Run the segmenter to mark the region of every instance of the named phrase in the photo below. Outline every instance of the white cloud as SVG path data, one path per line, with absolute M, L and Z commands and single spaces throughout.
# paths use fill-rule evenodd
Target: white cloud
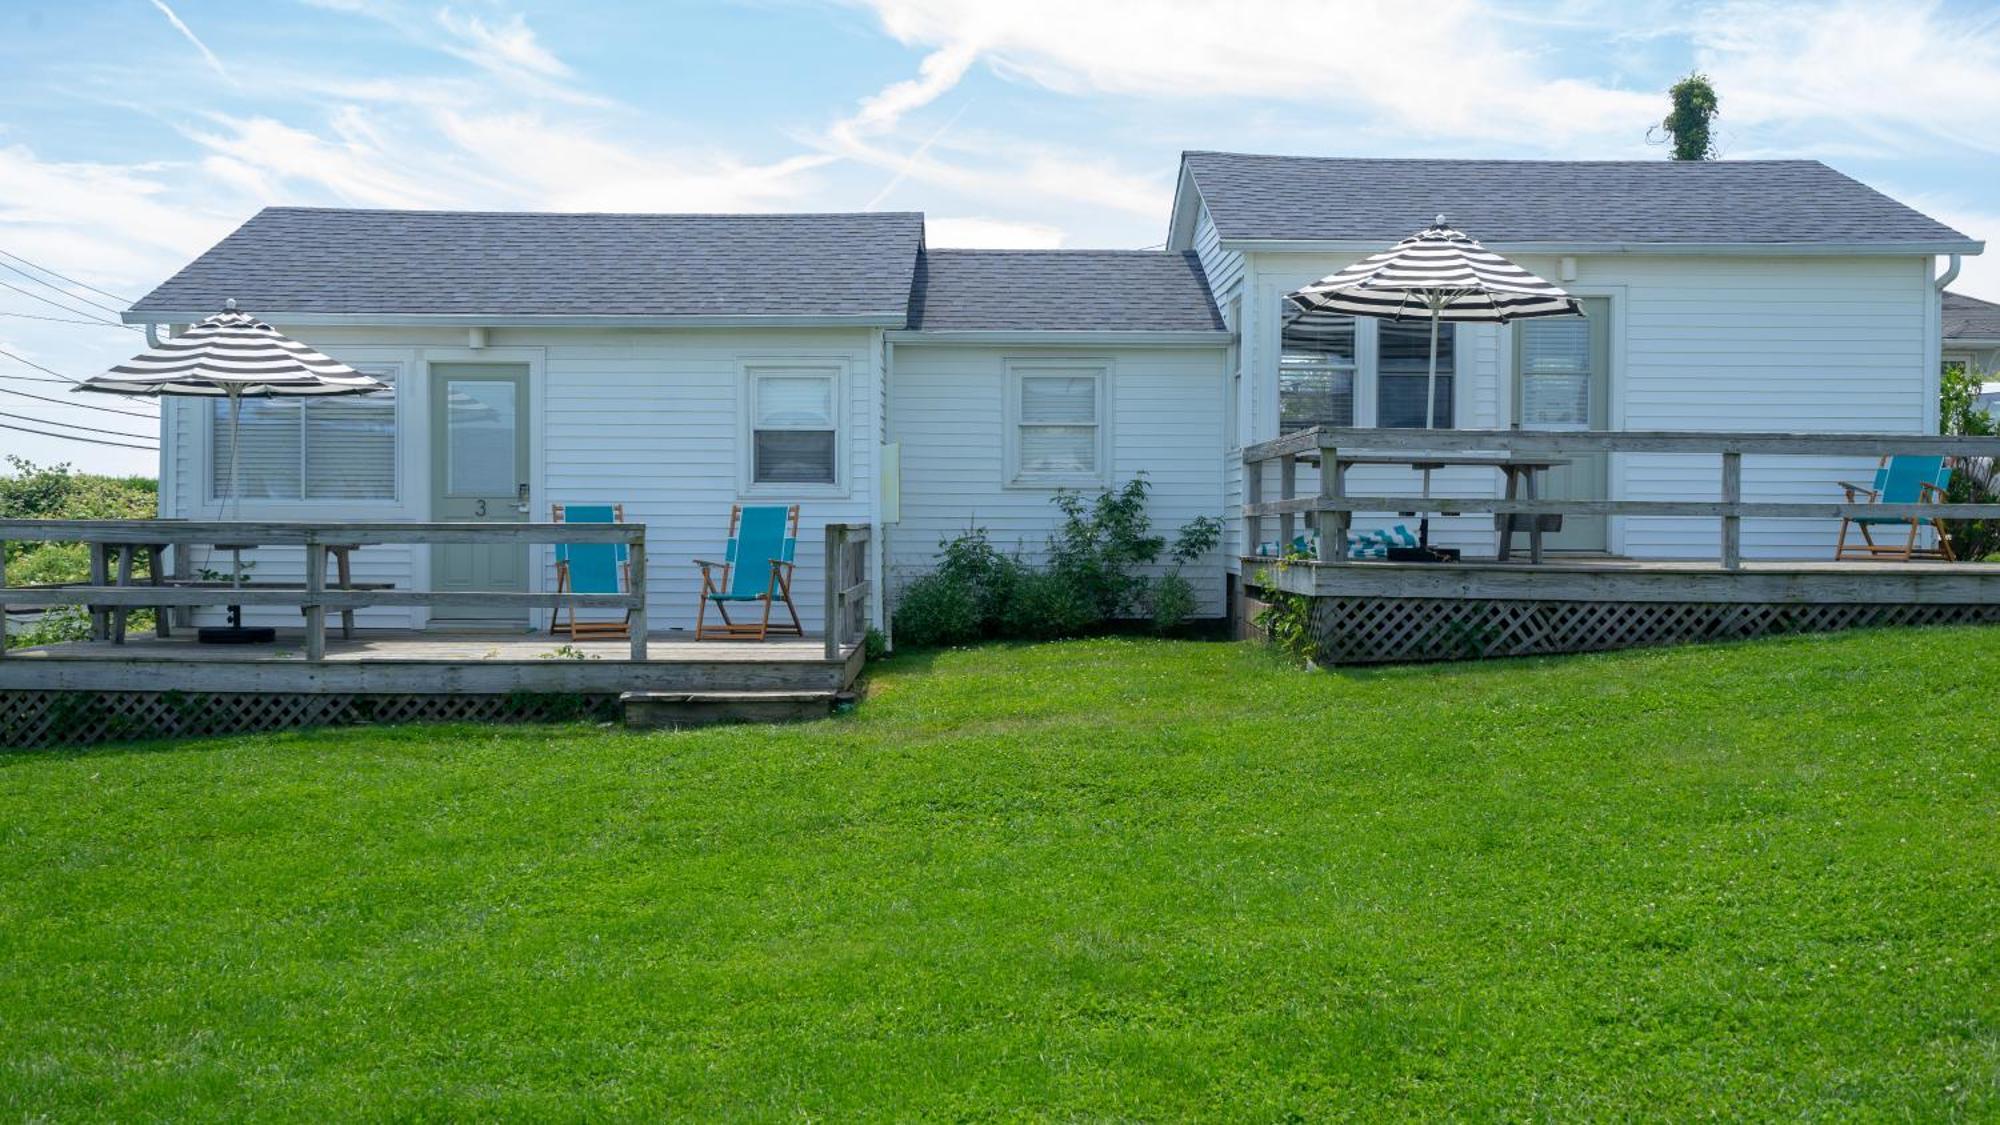
M 1699 65 L 1709 73 L 1722 97 L 1721 120 L 1733 129 L 1747 127 L 1812 145 L 1816 154 L 1829 145 L 1853 146 L 1860 141 L 1880 151 L 1909 151 L 1915 146 L 1973 147 L 2000 152 L 2000 87 L 1992 79 L 2000 69 L 2000 25 L 1991 12 L 1952 13 L 1935 3 L 1876 4 L 1845 0 L 1828 4 L 1749 2 L 1720 5 L 1691 27 Z
M 955 60 L 972 50 L 998 72 L 1063 94 L 1094 92 L 1173 100 L 1273 98 L 1317 102 L 1331 111 L 1362 111 L 1376 120 L 1428 135 L 1473 137 L 1541 146 L 1592 134 L 1629 131 L 1658 116 L 1659 96 L 1544 75 L 1533 52 L 1510 41 L 1507 21 L 1485 4 L 1467 0 L 1415 4 L 1362 0 L 1316 13 L 1287 0 L 1246 0 L 1228 5 L 1191 0 L 1170 4 L 1141 0 L 1025 0 L 999 5 L 982 0 L 869 0 L 886 29 L 902 43 L 949 46 Z
M 1066 239 L 1062 229 L 1046 224 L 979 217 L 926 217 L 926 244 L 933 247 L 1021 249 L 1052 249 L 1061 247 Z
M 486 69 L 503 74 L 521 72 L 552 79 L 567 78 L 571 69 L 542 45 L 522 14 L 514 13 L 507 19 L 491 23 L 477 15 L 464 15 L 446 7 L 437 13 L 437 23 L 454 37 L 439 44 L 448 53 Z

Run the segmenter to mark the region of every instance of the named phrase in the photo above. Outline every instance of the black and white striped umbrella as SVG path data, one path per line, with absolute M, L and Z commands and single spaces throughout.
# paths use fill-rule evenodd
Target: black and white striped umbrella
M 1288 295 L 1298 320 L 1355 315 L 1397 320 L 1431 320 L 1430 363 L 1426 395 L 1426 428 L 1434 428 L 1438 324 L 1442 321 L 1496 323 L 1536 317 L 1581 315 L 1581 304 L 1566 292 L 1486 248 L 1438 215 L 1432 225 L 1398 242 L 1393 248 L 1366 258 Z
M 237 311 L 232 299 L 224 312 L 207 318 L 188 330 L 80 385 L 77 390 L 130 395 L 213 397 L 317 396 L 367 393 L 384 389 L 385 384 L 282 334 L 249 314 Z
M 233 298 L 225 303 L 225 310 L 96 377 L 79 384 L 74 390 L 125 395 L 226 398 L 230 405 L 230 500 L 236 500 L 241 399 L 247 397 L 355 395 L 385 390 L 387 385 L 288 337 L 237 308 Z

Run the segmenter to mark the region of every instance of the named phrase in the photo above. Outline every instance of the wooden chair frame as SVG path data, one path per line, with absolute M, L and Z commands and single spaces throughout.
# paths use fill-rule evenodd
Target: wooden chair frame
M 772 559 L 770 580 L 761 598 L 762 612 L 757 621 L 736 621 L 728 614 L 728 602 L 715 596 L 729 592 L 732 569 L 748 564 L 740 558 L 733 563 L 699 559 L 692 560 L 702 571 L 702 591 L 697 617 L 696 640 L 767 640 L 771 635 L 804 637 L 803 627 L 792 598 L 791 586 L 796 566 L 795 561 Z M 801 506 L 792 504 L 787 513 L 787 537 L 796 545 Z M 732 505 L 728 539 L 736 540 L 743 509 L 741 504 Z M 774 601 L 782 601 L 791 621 L 772 622 L 771 617 Z M 721 624 L 706 623 L 705 614 L 712 603 L 723 620 Z
M 1859 559 L 1906 561 L 1929 559 L 1957 561 L 1949 533 L 1941 519 L 1912 517 L 1907 520 L 1909 530 L 1905 542 L 1877 544 L 1870 531 L 1871 524 L 1855 517 L 1843 517 L 1836 549 L 1836 560 Z M 1851 482 L 1836 482 L 1845 491 L 1847 503 L 1879 502 L 1881 494 L 1876 488 Z M 1945 502 L 1947 493 L 1932 482 L 1919 482 L 1919 494 L 1925 502 Z M 1926 548 L 1916 545 L 1924 523 L 1930 523 L 1937 535 L 1937 546 Z M 1848 539 L 1850 527 L 1859 532 L 1862 543 L 1851 544 Z M 1886 470 L 1890 457 L 1884 455 L 1878 464 Z
M 567 633 L 573 641 L 630 639 L 631 611 L 628 607 L 621 621 L 578 621 L 575 602 L 567 604 L 567 623 L 563 619 L 562 610 L 551 610 L 549 634 Z M 569 562 L 559 559 L 556 563 L 557 593 L 570 591 Z M 629 592 L 631 588 L 630 559 L 619 564 L 620 578 L 624 589 Z M 565 523 L 566 504 L 551 504 L 553 522 Z M 622 524 L 624 520 L 623 504 L 612 504 L 613 522 Z M 578 505 L 592 507 L 601 505 Z

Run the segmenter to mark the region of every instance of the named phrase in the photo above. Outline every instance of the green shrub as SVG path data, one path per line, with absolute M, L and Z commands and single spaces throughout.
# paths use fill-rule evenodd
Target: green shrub
M 1192 616 L 1198 607 L 1194 588 L 1176 569 L 1155 583 L 1153 594 L 1152 619 L 1155 631 L 1163 635 L 1171 633 Z
M 1021 639 L 1053 639 L 1083 635 L 1101 628 L 1105 621 L 1091 592 L 1072 576 L 1053 571 L 1038 571 L 1023 568 L 1019 573 L 997 635 Z
M 157 483 L 149 478 L 126 478 L 76 473 L 67 465 L 40 466 L 18 457 L 6 457 L 11 472 L 0 477 L 0 519 L 129 519 L 153 517 L 157 511 Z M 18 585 L 82 582 L 89 577 L 89 554 L 84 544 L 11 541 L 5 545 L 8 582 Z M 61 607 L 42 614 L 33 627 L 0 642 L 15 648 L 84 639 L 88 634 L 88 613 L 80 607 Z M 128 618 L 128 629 L 151 628 L 151 611 L 137 611 Z
M 977 591 L 962 578 L 933 573 L 914 580 L 905 587 L 894 612 L 893 623 L 899 643 L 916 648 L 947 646 L 966 643 L 979 639 L 982 634 Z
M 1149 488 L 1142 474 L 1120 488 L 1089 497 L 1073 490 L 1058 490 L 1052 500 L 1064 517 L 1048 543 L 1048 564 L 1040 569 L 994 547 L 985 529 L 975 527 L 940 543 L 937 570 L 906 586 L 894 615 L 898 643 L 916 647 L 957 644 L 980 638 L 1044 639 L 1085 635 L 1102 629 L 1114 621 L 1149 618 L 1160 633 L 1174 630 L 1198 609 L 1199 599 L 1180 569 L 1212 551 L 1220 540 L 1222 521 L 1212 516 L 1198 517 L 1180 529 L 1171 549 L 1171 571 L 1156 581 L 1142 572 L 1168 550 L 1167 540 L 1152 533 L 1146 504 Z

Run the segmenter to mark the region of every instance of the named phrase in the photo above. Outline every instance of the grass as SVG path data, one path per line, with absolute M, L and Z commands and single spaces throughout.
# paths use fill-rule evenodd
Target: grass
M 1306 674 L 1242 646 L 1114 640 L 955 652 L 890 662 L 857 715 L 794 728 L 639 734 L 586 727 L 356 729 L 0 757 L 0 1106 L 8 1117 L 988 1118 L 1989 1118 L 2000 1112 L 2000 632 L 1940 628 L 1479 666 Z

